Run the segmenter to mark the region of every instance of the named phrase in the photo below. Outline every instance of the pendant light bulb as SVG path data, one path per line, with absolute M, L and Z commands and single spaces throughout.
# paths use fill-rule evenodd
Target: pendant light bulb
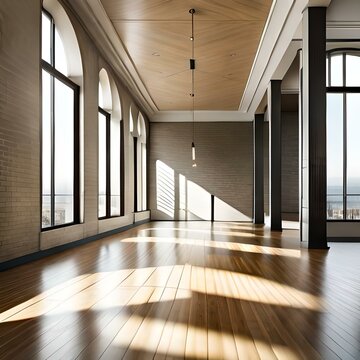
M 195 149 L 195 145 L 193 141 L 192 144 L 192 160 L 195 161 L 196 159 Z

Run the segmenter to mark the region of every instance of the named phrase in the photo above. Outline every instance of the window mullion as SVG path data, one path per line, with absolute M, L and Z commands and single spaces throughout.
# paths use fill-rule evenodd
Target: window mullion
M 106 118 L 106 217 L 110 217 L 111 215 L 111 205 L 110 203 L 111 197 L 110 193 L 111 189 L 111 157 L 110 159 L 111 153 L 111 147 L 110 140 L 111 142 L 110 129 L 110 117 L 107 113 Z
M 138 181 L 137 160 L 137 137 L 133 137 L 133 141 L 134 163 L 134 212 L 136 212 L 138 211 L 137 207 L 138 197 Z
M 79 190 L 80 184 L 80 155 L 79 134 L 79 88 L 74 89 L 74 137 L 74 168 L 73 191 L 73 221 L 76 223 L 80 223 L 80 188 Z
M 124 125 L 122 120 L 120 123 L 120 175 L 120 215 L 124 217 L 125 210 L 124 202 L 125 194 L 124 196 L 125 191 L 124 182 L 125 177 L 124 175 L 125 171 L 124 162 Z
M 55 69 L 55 24 L 53 19 L 51 16 L 51 31 L 50 48 L 51 53 L 50 58 L 51 64 Z
M 52 76 L 50 77 L 51 81 L 51 135 L 51 226 L 55 226 L 55 78 Z
M 343 96 L 343 198 L 344 214 L 343 219 L 347 220 L 347 93 L 344 93 Z
M 347 86 L 346 77 L 346 55 L 347 54 L 343 53 L 343 60 L 342 58 L 343 64 L 342 64 L 343 66 L 343 70 L 342 68 L 343 72 L 343 86 L 345 87 Z

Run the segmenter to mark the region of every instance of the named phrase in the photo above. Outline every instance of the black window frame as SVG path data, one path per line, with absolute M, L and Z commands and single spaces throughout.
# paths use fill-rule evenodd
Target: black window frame
M 346 67 L 346 54 L 357 53 L 360 57 L 360 49 L 356 48 L 337 48 L 335 49 L 328 50 L 326 55 L 328 62 L 327 75 L 328 83 L 326 89 L 326 94 L 341 94 L 343 98 L 343 168 L 343 190 L 342 194 L 327 194 L 327 198 L 333 196 L 342 196 L 343 200 L 343 219 L 331 219 L 327 218 L 327 221 L 332 222 L 360 222 L 360 219 L 353 219 L 347 218 L 347 198 L 351 196 L 360 196 L 360 194 L 348 194 L 347 191 L 347 98 L 346 94 L 356 93 L 360 94 L 360 86 L 346 86 L 346 78 L 347 74 Z M 331 59 L 333 55 L 342 55 L 342 68 L 343 86 L 331 86 Z
M 51 83 L 50 93 L 51 103 L 51 188 L 50 194 L 51 200 L 51 225 L 43 228 L 42 221 L 42 206 L 43 202 L 42 173 L 42 120 L 41 123 L 41 169 L 40 184 L 41 198 L 40 207 L 41 221 L 40 226 L 42 232 L 64 227 L 75 225 L 80 223 L 80 165 L 79 129 L 80 107 L 80 87 L 55 68 L 55 23 L 51 14 L 42 7 L 42 13 L 51 21 L 50 54 L 50 63 L 42 59 L 40 55 L 41 70 L 46 72 L 50 75 Z M 73 198 L 73 222 L 55 225 L 55 158 L 55 125 L 55 109 L 54 105 L 55 97 L 55 79 L 63 83 L 74 91 L 74 130 L 74 161 Z M 41 92 L 41 102 L 43 101 L 42 96 L 42 89 Z
M 111 189 L 111 157 L 110 159 L 111 153 L 111 134 L 110 130 L 111 120 L 111 114 L 99 106 L 98 107 L 98 112 L 104 116 L 105 116 L 106 122 L 106 171 L 105 175 L 106 179 L 105 202 L 106 211 L 105 212 L 105 216 L 99 216 L 99 205 L 98 208 L 98 219 L 100 220 L 112 217 L 111 216 L 111 193 L 110 195 Z M 98 200 L 100 196 L 98 189 Z
M 98 113 L 102 114 L 106 119 L 106 175 L 106 192 L 105 196 L 106 206 L 106 212 L 105 216 L 99 216 L 99 205 L 98 208 L 98 220 L 113 218 L 124 216 L 124 156 L 123 125 L 123 121 L 120 121 L 120 149 L 119 147 L 120 155 L 120 214 L 118 215 L 111 215 L 111 150 L 111 114 L 100 106 L 98 106 Z M 100 195 L 98 190 L 98 202 Z

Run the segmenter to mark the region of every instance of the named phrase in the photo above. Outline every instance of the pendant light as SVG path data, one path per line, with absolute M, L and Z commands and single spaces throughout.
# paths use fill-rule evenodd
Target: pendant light
M 192 56 L 190 60 L 191 81 L 192 85 L 191 83 L 192 88 L 190 96 L 192 97 L 192 143 L 191 147 L 192 159 L 192 167 L 196 167 L 197 166 L 196 162 L 195 139 L 195 69 L 194 46 L 195 41 L 194 32 L 194 19 L 195 9 L 190 9 L 189 12 L 191 15 L 191 35 L 190 39 L 192 43 Z

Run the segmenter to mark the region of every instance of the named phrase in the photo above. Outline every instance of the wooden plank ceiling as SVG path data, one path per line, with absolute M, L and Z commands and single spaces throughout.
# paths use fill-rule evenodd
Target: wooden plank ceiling
M 265 23 L 273 0 L 101 0 L 105 9 L 139 74 L 159 110 L 190 110 L 192 105 L 190 94 L 191 90 L 191 74 L 189 68 L 189 59 L 191 55 L 191 21 L 190 8 L 195 8 L 195 57 L 196 61 L 195 80 L 195 101 L 197 110 L 238 110 Z

